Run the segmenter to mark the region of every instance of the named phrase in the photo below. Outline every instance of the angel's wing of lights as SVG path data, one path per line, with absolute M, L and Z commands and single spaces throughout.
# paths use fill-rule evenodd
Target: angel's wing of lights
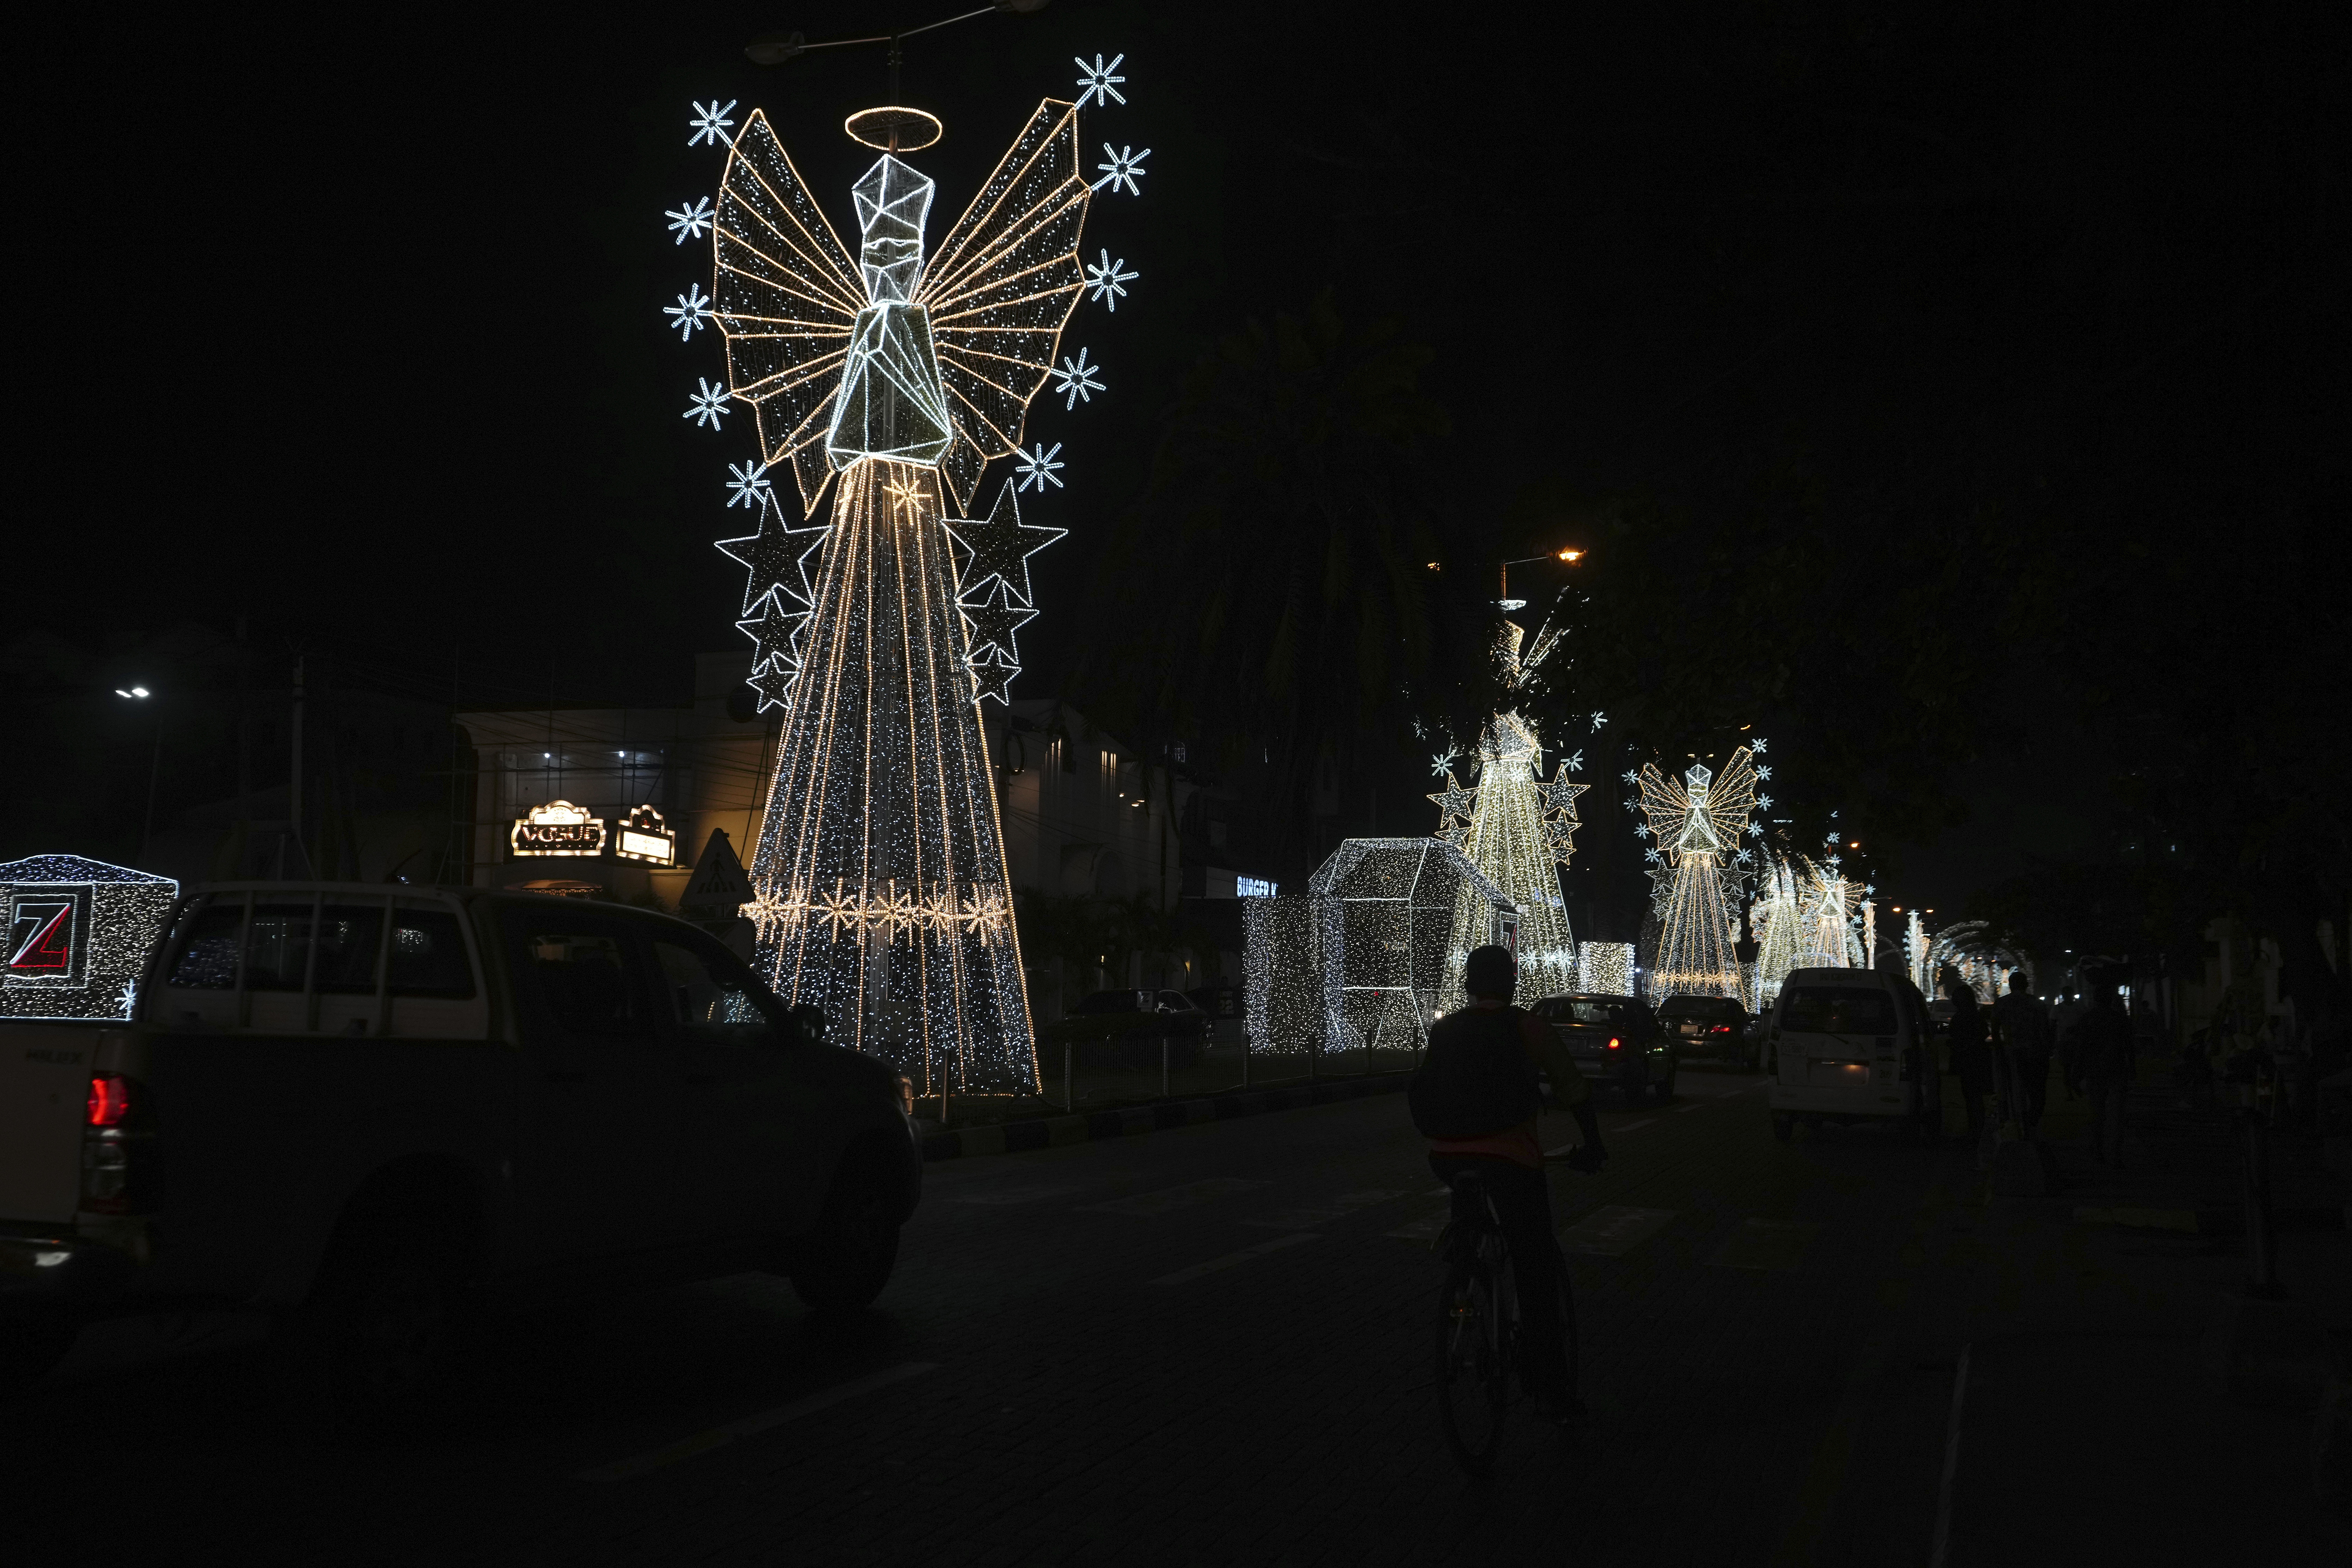
M 1749 751 L 1744 747 L 1737 751 L 1715 779 L 1707 795 L 1707 807 L 1719 837 L 1727 842 L 1735 842 L 1741 837 L 1757 801 L 1755 773 Z
M 1645 764 L 1640 773 L 1641 808 L 1648 826 L 1660 843 L 1670 846 L 1677 842 L 1692 805 L 1682 782 L 1661 772 L 1654 763 Z
M 772 466 L 791 459 L 806 512 L 813 512 L 831 470 L 823 444 L 857 313 L 866 301 L 857 268 L 760 110 L 754 110 L 731 147 L 720 189 L 715 233 L 717 313 L 726 345 L 731 396 L 755 410 L 762 462 Z
M 957 433 L 940 466 L 959 507 L 967 504 L 983 465 L 1019 449 L 1027 407 L 1054 367 L 1060 332 L 1078 301 L 1087 277 L 1076 249 L 1091 194 L 1080 172 L 1076 105 L 1049 99 L 1043 102 L 929 262 L 917 301 L 925 306 Z

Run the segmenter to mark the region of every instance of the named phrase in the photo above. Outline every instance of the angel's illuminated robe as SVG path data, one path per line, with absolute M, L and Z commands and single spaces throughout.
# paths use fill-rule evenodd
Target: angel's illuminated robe
M 1808 864 L 1801 891 L 1802 915 L 1796 967 L 1850 968 L 1862 966 L 1851 921 L 1863 890 L 1831 866 Z
M 1755 777 L 1748 749 L 1742 747 L 1718 776 L 1696 763 L 1678 782 L 1647 764 L 1641 774 L 1643 814 L 1672 873 L 1648 994 L 1654 1001 L 1679 993 L 1740 998 L 1742 992 L 1740 969 L 1734 944 L 1734 912 L 1723 881 L 1722 867 L 1735 851 L 1754 804 Z
M 1033 1091 L 1037 1071 L 994 792 L 974 682 L 1011 671 L 992 664 L 976 679 L 960 601 L 979 584 L 961 582 L 946 521 L 965 513 L 984 463 L 1012 452 L 1084 279 L 1076 249 L 1087 206 L 1073 105 L 1046 101 L 926 266 L 921 239 L 933 184 L 893 155 L 884 155 L 854 187 L 863 242 L 855 268 L 763 118 L 753 113 L 730 153 L 718 212 L 716 300 L 734 398 L 755 408 L 764 462 L 792 464 L 806 514 L 833 485 L 829 524 L 813 526 L 797 574 L 774 577 L 776 614 L 806 620 L 751 872 L 758 965 L 786 1000 L 825 1007 L 837 1041 L 888 1058 L 914 1079 L 919 1093 Z

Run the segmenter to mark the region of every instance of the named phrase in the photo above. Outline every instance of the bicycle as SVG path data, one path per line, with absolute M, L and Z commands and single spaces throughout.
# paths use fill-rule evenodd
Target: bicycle
M 1454 1459 L 1470 1475 L 1486 1475 L 1499 1451 L 1518 1373 L 1520 1325 L 1516 1284 L 1508 1247 L 1484 1172 L 1469 1169 L 1453 1178 L 1455 1208 L 1437 1244 L 1449 1267 L 1441 1295 L 1436 1337 L 1436 1378 L 1442 1423 Z M 1570 1395 L 1578 1385 L 1579 1345 L 1571 1281 L 1556 1245 L 1550 1253 L 1558 1270 L 1559 1300 Z M 1547 1163 L 1580 1163 L 1575 1155 L 1548 1158 Z

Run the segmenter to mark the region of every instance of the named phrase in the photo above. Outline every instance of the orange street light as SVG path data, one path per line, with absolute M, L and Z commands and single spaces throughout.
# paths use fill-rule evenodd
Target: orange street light
M 1557 552 L 1557 558 L 1565 563 L 1573 563 L 1580 559 L 1586 552 L 1577 549 L 1564 549 Z

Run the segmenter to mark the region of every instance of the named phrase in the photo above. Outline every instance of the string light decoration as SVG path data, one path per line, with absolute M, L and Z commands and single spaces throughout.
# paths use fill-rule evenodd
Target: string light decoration
M 1843 876 L 1833 861 L 1815 862 L 1798 858 L 1803 871 L 1798 880 L 1799 915 L 1796 926 L 1798 943 L 1796 968 L 1864 968 L 1857 933 L 1858 912 L 1867 889 Z
M 1460 961 L 1454 950 L 1460 904 L 1473 900 L 1485 918 L 1475 944 L 1519 941 L 1521 912 L 1458 848 L 1431 837 L 1346 839 L 1310 878 L 1307 897 L 1244 898 L 1244 995 L 1251 1038 L 1256 1048 L 1272 1053 L 1420 1048 L 1450 981 L 1458 991 Z
M 1661 773 L 1654 762 L 1641 769 L 1640 784 L 1644 824 L 1655 837 L 1664 893 L 1659 947 L 1647 988 L 1653 1002 L 1681 993 L 1740 999 L 1741 976 L 1734 945 L 1735 915 L 1727 886 L 1727 868 L 1748 826 L 1757 800 L 1750 747 L 1742 746 L 1717 774 L 1696 762 L 1678 780 Z
M 1636 951 L 1633 943 L 1587 941 L 1578 947 L 1578 990 L 1594 994 L 1624 996 L 1633 996 Z
M 1924 995 L 1933 996 L 1933 976 L 1929 967 L 1929 944 L 1920 912 L 1915 909 L 1907 915 L 1903 943 L 1906 970 L 1913 983 Z
M 1802 919 L 1794 870 L 1786 858 L 1770 856 L 1758 895 L 1748 912 L 1749 929 L 1759 946 L 1754 976 L 1754 1006 L 1759 1012 L 1777 999 L 1789 972 L 1798 966 L 1799 930 Z
M 1442 814 L 1436 837 L 1461 847 L 1486 881 L 1500 889 L 1517 907 L 1517 994 L 1528 1001 L 1573 990 L 1578 982 L 1574 943 L 1557 869 L 1571 861 L 1574 832 L 1580 824 L 1575 801 L 1588 787 L 1568 778 L 1574 759 L 1564 760 L 1549 781 L 1541 779 L 1542 750 L 1536 732 L 1517 711 L 1496 715 L 1482 731 L 1476 752 L 1475 788 L 1465 789 L 1453 773 L 1453 752 L 1433 760 L 1447 787 L 1428 796 Z M 1460 971 L 1469 951 L 1486 941 L 1486 913 L 1467 889 L 1458 901 L 1454 952 L 1441 989 L 1439 1005 L 1450 1012 L 1465 1004 Z M 1524 690 L 1559 639 L 1555 634 L 1540 633 L 1531 652 L 1522 660 L 1523 628 L 1505 619 L 1497 628 L 1495 649 L 1507 692 Z
M 1089 281 L 1077 249 L 1095 186 L 1085 173 L 1076 104 L 1047 99 L 1036 109 L 964 213 L 927 255 L 933 181 L 886 151 L 851 187 L 861 242 L 854 260 L 759 109 L 729 138 L 730 105 L 697 106 L 696 133 L 729 149 L 711 222 L 714 271 L 710 300 L 681 296 L 679 331 L 690 342 L 698 308 L 724 342 L 729 405 L 751 411 L 758 458 L 733 470 L 734 501 L 760 511 L 757 530 L 719 547 L 749 568 L 740 627 L 751 638 L 761 709 L 783 708 L 775 766 L 750 874 L 757 963 L 786 1000 L 824 1007 L 838 1039 L 892 1061 L 926 1092 L 1034 1092 L 1037 1069 L 993 785 L 977 708 L 983 695 L 1003 700 L 1019 665 L 1013 633 L 1034 615 L 1026 559 L 1064 531 L 1022 523 L 1009 480 L 984 520 L 967 516 L 987 463 L 1019 454 L 1022 488 L 1060 486 L 1059 444 L 1023 450 L 1028 407 L 1051 375 L 1075 404 L 1102 388 L 1086 353 L 1056 368 L 1061 334 Z M 802 518 L 824 518 L 796 527 L 768 472 L 791 472 Z M 1093 72 L 1096 100 L 1120 100 L 1114 59 Z M 1108 263 L 1107 289 L 1133 278 Z
M 52 853 L 0 865 L 0 913 L 6 921 L 5 946 L 0 956 L 0 1019 L 128 1020 L 133 1016 L 148 958 L 178 895 L 178 884 L 169 879 L 71 855 Z

